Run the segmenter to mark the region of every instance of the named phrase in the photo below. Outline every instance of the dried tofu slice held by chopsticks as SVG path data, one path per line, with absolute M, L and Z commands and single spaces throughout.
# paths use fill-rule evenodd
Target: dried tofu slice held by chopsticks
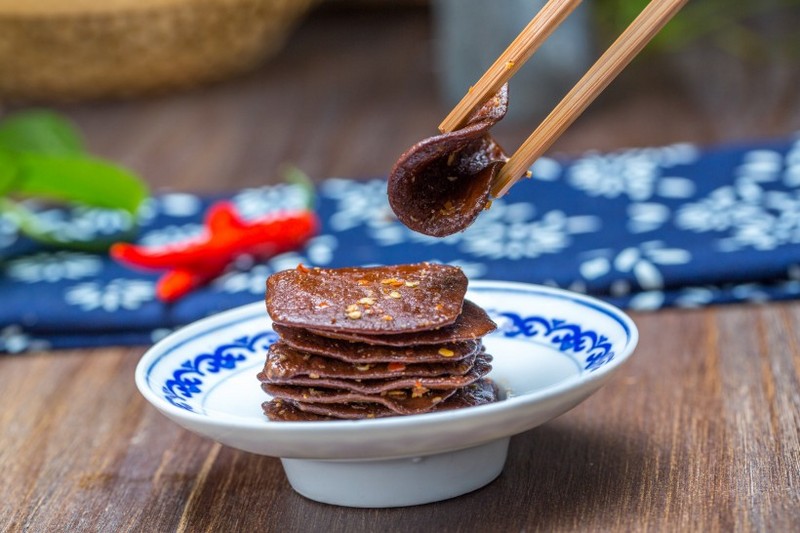
M 399 220 L 410 229 L 430 236 L 443 237 L 466 229 L 488 205 L 491 186 L 500 168 L 509 158 L 489 133 L 489 129 L 506 115 L 508 104 L 507 86 L 505 84 L 498 93 L 472 114 L 463 128 L 422 140 L 402 154 L 391 171 L 388 181 L 388 196 L 390 205 Z

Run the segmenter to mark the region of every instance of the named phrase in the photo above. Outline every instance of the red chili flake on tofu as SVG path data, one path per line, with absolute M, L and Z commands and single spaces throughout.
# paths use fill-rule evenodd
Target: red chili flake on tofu
M 422 397 L 425 393 L 429 392 L 429 389 L 423 386 L 420 380 L 417 380 L 414 385 L 412 389 L 412 398 L 417 398 Z
M 391 372 L 400 372 L 406 369 L 406 365 L 402 363 L 392 362 L 388 364 L 387 369 Z

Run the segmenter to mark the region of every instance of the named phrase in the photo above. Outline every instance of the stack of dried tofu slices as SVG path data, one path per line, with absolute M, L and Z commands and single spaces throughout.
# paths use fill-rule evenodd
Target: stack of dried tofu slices
M 497 400 L 495 386 L 485 377 L 491 369 L 491 356 L 485 352 L 481 338 L 497 327 L 481 308 L 466 299 L 467 279 L 460 269 L 447 265 L 420 263 L 385 267 L 328 269 L 300 267 L 275 274 L 267 282 L 267 309 L 280 339 L 270 347 L 264 369 L 258 376 L 272 400 L 262 404 L 269 419 L 287 421 L 371 418 L 422 413 L 488 403 Z

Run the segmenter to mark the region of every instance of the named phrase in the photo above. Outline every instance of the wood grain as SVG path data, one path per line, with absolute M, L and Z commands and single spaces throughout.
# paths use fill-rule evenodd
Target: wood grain
M 620 376 L 585 403 L 549 424 L 513 438 L 505 473 L 488 487 L 454 500 L 408 509 L 362 510 L 333 507 L 305 500 L 289 488 L 278 460 L 237 451 L 187 433 L 151 409 L 135 390 L 131 376 L 141 349 L 115 349 L 8 357 L 0 360 L 0 401 L 3 405 L 0 462 L 4 469 L 0 529 L 7 531 L 49 531 L 57 529 L 115 531 L 168 530 L 191 531 L 254 530 L 295 531 L 326 523 L 329 531 L 406 530 L 476 531 L 491 526 L 506 531 L 646 530 L 715 531 L 753 530 L 788 531 L 800 524 L 800 445 L 797 428 L 800 423 L 800 304 L 775 304 L 762 307 L 734 306 L 697 311 L 674 310 L 634 316 L 642 332 L 641 346 Z
M 290 490 L 278 459 L 244 453 L 191 434 L 157 413 L 136 391 L 132 374 L 144 348 L 114 348 L 0 356 L 0 531 L 348 531 L 797 531 L 800 521 L 800 304 L 741 305 L 634 315 L 641 332 L 640 347 L 618 377 L 577 408 L 557 420 L 513 438 L 504 474 L 486 488 L 453 500 L 413 508 L 366 510 L 339 508 L 308 501 Z M 362 177 L 384 175 L 399 153 L 428 132 L 433 133 L 444 111 L 434 98 L 427 20 L 424 11 L 324 11 L 307 22 L 278 61 L 243 79 L 189 93 L 142 101 L 98 103 L 62 108 L 82 126 L 92 149 L 137 168 L 158 188 L 221 190 L 276 181 L 279 164 L 289 160 L 319 179 L 330 175 Z M 720 140 L 679 94 L 657 84 L 644 93 L 624 83 L 615 87 L 560 140 L 560 150 L 569 152 L 683 140 Z M 663 115 L 656 125 L 640 119 L 643 108 Z M 525 131 L 507 123 L 498 135 L 514 135 Z M 371 71 L 378 65 L 393 64 L 395 68 Z

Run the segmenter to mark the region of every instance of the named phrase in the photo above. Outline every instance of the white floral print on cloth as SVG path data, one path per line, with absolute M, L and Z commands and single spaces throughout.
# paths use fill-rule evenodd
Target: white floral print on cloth
M 412 232 L 394 220 L 386 198 L 385 179 L 355 180 L 331 178 L 320 184 L 316 206 L 322 222 L 321 232 L 302 249 L 259 263 L 242 256 L 216 281 L 169 306 L 154 298 L 156 274 L 126 269 L 102 255 L 44 250 L 19 235 L 14 219 L 0 216 L 0 256 L 3 260 L 0 281 L 0 352 L 17 353 L 35 349 L 87 347 L 114 344 L 148 344 L 180 326 L 216 312 L 262 299 L 267 275 L 300 263 L 330 267 L 400 263 L 430 260 L 462 266 L 469 277 L 538 283 L 586 292 L 628 308 L 652 311 L 666 306 L 691 307 L 733 302 L 757 302 L 800 297 L 800 137 L 780 141 L 705 149 L 686 144 L 589 154 L 573 160 L 542 158 L 532 167 L 534 179 L 518 184 L 465 231 L 439 240 Z M 140 212 L 138 241 L 150 245 L 169 245 L 198 234 L 206 207 L 221 197 L 205 198 L 183 192 L 173 192 L 150 199 Z M 279 209 L 303 207 L 306 194 L 290 185 L 249 188 L 227 196 L 249 219 Z M 65 235 L 104 235 L 124 227 L 127 222 L 96 209 L 76 217 L 72 228 L 58 212 L 47 213 Z

